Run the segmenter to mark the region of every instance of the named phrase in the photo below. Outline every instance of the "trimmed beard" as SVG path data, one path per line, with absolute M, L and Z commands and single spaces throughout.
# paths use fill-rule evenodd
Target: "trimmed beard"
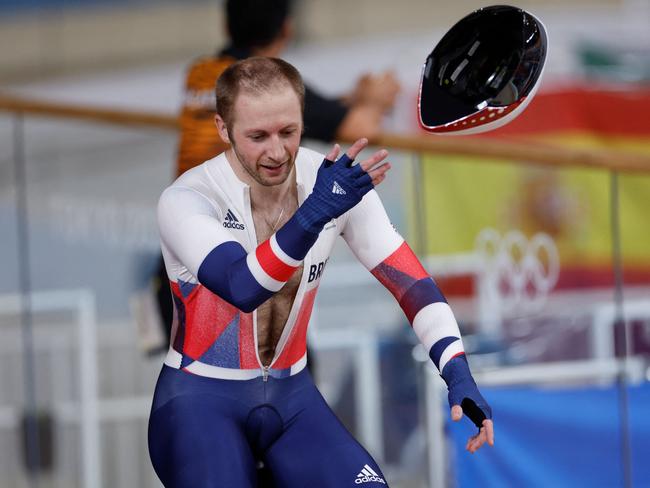
M 238 162 L 245 171 L 247 173 L 258 183 L 263 186 L 269 187 L 281 185 L 288 179 L 292 172 L 295 165 L 296 156 L 291 157 L 290 153 L 285 165 L 286 164 L 290 166 L 289 170 L 286 174 L 285 178 L 281 181 L 276 183 L 271 183 L 263 179 L 261 175 L 257 172 L 253 172 L 248 165 L 244 164 L 245 159 L 241 157 L 241 156 L 236 147 L 236 145 L 231 139 L 231 146 L 237 158 Z M 257 164 L 254 165 L 257 167 Z

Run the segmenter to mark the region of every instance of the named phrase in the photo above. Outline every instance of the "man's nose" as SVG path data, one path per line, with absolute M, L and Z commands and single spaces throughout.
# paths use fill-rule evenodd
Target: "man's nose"
M 284 146 L 279 136 L 272 136 L 270 139 L 270 144 L 267 150 L 268 157 L 273 160 L 279 162 L 283 161 L 286 155 L 286 151 Z

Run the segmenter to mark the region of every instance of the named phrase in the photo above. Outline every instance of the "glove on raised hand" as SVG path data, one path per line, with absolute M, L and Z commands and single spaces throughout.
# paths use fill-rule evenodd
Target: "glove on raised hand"
M 371 176 L 359 165 L 352 165 L 353 161 L 344 153 L 336 162 L 325 159 L 319 168 L 313 190 L 296 212 L 298 220 L 302 227 L 313 233 L 319 233 L 327 222 L 341 215 L 352 208 L 361 201 L 362 197 L 374 187 Z
M 451 359 L 444 367 L 441 375 L 448 387 L 448 398 L 450 407 L 456 405 L 460 405 L 465 415 L 480 429 L 483 425 L 483 420 L 492 418 L 492 410 L 479 391 L 477 386 L 472 376 L 465 356 L 463 355 Z

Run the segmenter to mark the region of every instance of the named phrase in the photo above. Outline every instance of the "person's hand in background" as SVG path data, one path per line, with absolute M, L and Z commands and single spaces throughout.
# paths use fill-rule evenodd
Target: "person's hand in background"
M 352 105 L 363 105 L 367 104 L 377 106 L 381 108 L 382 112 L 386 112 L 392 109 L 395 103 L 396 97 L 400 90 L 400 85 L 393 71 L 386 71 L 379 74 L 365 74 L 359 78 L 355 87 L 349 97 L 349 103 Z
M 351 93 L 343 99 L 345 104 L 349 106 L 349 111 L 337 129 L 336 136 L 338 140 L 351 142 L 363 137 L 368 138 L 371 142 L 379 135 L 384 115 L 393 108 L 400 86 L 392 70 L 376 75 L 366 74 L 359 78 L 355 87 Z

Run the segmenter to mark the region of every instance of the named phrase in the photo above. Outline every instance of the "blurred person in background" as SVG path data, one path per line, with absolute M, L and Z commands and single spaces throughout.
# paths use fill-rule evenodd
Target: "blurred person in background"
M 275 486 L 286 488 L 310 486 L 337 487 L 359 485 L 384 486 L 388 483 L 376 462 L 343 426 L 322 397 L 305 365 L 307 327 L 318 287 L 337 236 L 341 235 L 362 264 L 394 295 L 448 386 L 452 419 L 459 420 L 464 412 L 480 431 L 468 440 L 467 449 L 473 453 L 485 443 L 493 444 L 492 413 L 471 376 L 455 316 L 438 287 L 390 221 L 374 187 L 382 182 L 390 168 L 384 148 L 355 165 L 354 160 L 369 142 L 360 138 L 340 157 L 337 143 L 326 156 L 300 146 L 304 125 L 305 88 L 295 67 L 277 58 L 252 57 L 227 67 L 217 83 L 216 123 L 220 138 L 229 145 L 226 151 L 181 175 L 161 196 L 158 208 L 159 229 L 166 268 L 173 292 L 175 317 L 169 350 L 157 383 L 149 423 L 149 451 L 155 470 L 166 487 L 258 487 L 257 466 L 263 462 Z
M 226 28 L 230 43 L 215 55 L 198 59 L 187 70 L 181 118 L 181 132 L 178 153 L 178 176 L 190 168 L 210 159 L 226 149 L 227 144 L 221 140 L 214 125 L 215 103 L 214 87 L 219 76 L 227 67 L 236 61 L 252 56 L 280 57 L 292 38 L 291 0 L 226 0 L 225 5 Z M 361 77 L 352 91 L 339 98 L 327 98 L 306 86 L 304 137 L 328 142 L 336 140 L 352 141 L 362 137 L 372 138 L 379 133 L 383 117 L 393 106 L 400 87 L 396 78 L 390 71 L 378 75 L 366 74 Z
M 187 69 L 180 122 L 181 127 L 177 158 L 176 177 L 189 169 L 214 157 L 227 149 L 228 144 L 221 139 L 214 122 L 215 108 L 215 84 L 221 73 L 234 62 L 252 56 L 280 57 L 292 37 L 291 0 L 226 0 L 225 5 L 226 28 L 229 40 L 228 45 L 213 56 L 199 58 Z M 360 78 L 351 92 L 338 98 L 328 98 L 306 86 L 303 137 L 328 142 L 339 140 L 352 141 L 364 136 L 372 140 L 380 131 L 384 115 L 393 108 L 399 89 L 397 79 L 391 71 L 378 74 L 365 74 Z M 167 338 L 171 329 L 172 305 L 164 268 L 161 262 L 154 286 L 163 328 Z

